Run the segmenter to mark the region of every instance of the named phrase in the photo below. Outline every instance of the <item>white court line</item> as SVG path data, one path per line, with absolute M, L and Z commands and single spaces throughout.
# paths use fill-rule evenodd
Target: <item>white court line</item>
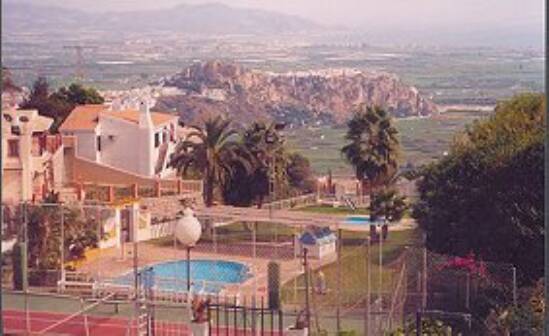
M 95 325 L 113 327 L 127 328 L 127 320 L 119 319 L 121 323 L 102 323 L 98 321 L 90 322 L 97 317 L 89 316 L 90 320 L 87 325 Z M 49 322 L 55 322 L 59 320 L 57 319 L 42 317 L 31 317 L 30 321 Z M 183 323 L 179 323 L 171 321 L 164 321 L 160 320 L 161 322 L 171 324 L 176 326 L 168 328 L 164 329 L 182 329 L 177 327 L 180 326 L 187 327 L 187 325 Z M 72 322 L 68 321 L 59 326 L 66 325 L 80 325 L 84 322 L 72 321 Z M 12 320 L 20 320 L 22 316 L 5 316 L 4 319 L 7 320 L 11 319 Z

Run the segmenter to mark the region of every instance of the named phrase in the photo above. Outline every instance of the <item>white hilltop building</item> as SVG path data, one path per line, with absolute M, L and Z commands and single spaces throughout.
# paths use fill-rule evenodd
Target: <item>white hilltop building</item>
M 77 106 L 66 119 L 59 129 L 62 135 L 76 137 L 75 155 L 93 162 L 146 177 L 155 177 L 162 178 L 174 175 L 174 170 L 168 167 L 169 156 L 174 152 L 177 140 L 178 116 L 174 114 L 151 112 L 148 103 L 142 101 L 138 109 L 131 107 L 127 108 L 117 104 L 107 105 L 87 105 Z

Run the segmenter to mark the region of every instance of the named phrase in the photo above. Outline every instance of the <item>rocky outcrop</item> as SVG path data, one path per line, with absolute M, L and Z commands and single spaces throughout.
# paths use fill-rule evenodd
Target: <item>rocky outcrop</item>
M 350 69 L 331 69 L 301 72 L 275 73 L 247 69 L 237 64 L 212 61 L 194 65 L 177 74 L 162 81 L 162 85 L 176 87 L 182 91 L 182 95 L 161 97 L 156 104 L 158 109 L 179 111 L 183 120 L 187 122 L 192 122 L 205 116 L 222 113 L 230 115 L 236 120 L 245 121 L 254 118 L 276 119 L 292 123 L 332 122 L 342 123 L 347 120 L 356 106 L 363 103 L 385 107 L 394 117 L 425 116 L 436 113 L 436 105 L 421 95 L 416 88 L 405 84 L 396 75 L 379 72 L 366 72 Z

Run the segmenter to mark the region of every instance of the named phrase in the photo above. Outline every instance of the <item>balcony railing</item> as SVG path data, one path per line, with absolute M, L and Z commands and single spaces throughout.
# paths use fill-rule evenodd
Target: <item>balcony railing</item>
M 202 195 L 202 180 L 159 180 L 151 185 L 129 184 L 112 185 L 108 184 L 80 183 L 76 183 L 75 186 L 80 199 L 102 202 L 111 202 L 130 199 L 159 197 L 181 195 Z

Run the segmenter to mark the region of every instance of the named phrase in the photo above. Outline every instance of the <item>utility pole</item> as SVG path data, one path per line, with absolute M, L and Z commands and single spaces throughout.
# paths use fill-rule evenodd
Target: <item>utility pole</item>
M 310 328 L 310 313 L 309 292 L 309 279 L 308 258 L 308 250 L 307 248 L 303 248 L 303 262 L 305 278 L 305 305 L 306 313 L 307 327 Z
M 25 268 L 23 271 L 25 275 L 24 274 L 23 281 L 24 299 L 25 313 L 25 321 L 26 333 L 30 334 L 31 330 L 30 325 L 30 316 L 28 299 L 28 244 L 29 246 L 28 237 L 28 204 L 26 200 L 23 204 L 24 228 L 24 245 L 25 253 L 23 253 L 24 258 L 27 258 L 24 262 Z
M 283 136 L 278 133 L 280 130 L 280 132 L 284 129 L 285 125 L 284 123 L 277 123 L 274 125 L 274 129 L 268 128 L 265 131 L 264 136 L 264 140 L 267 145 L 273 145 L 268 162 L 269 174 L 269 194 L 270 198 L 269 211 L 269 219 L 272 220 L 273 218 L 273 206 L 277 196 L 277 176 L 277 166 L 276 153 L 278 146 L 284 143 Z M 278 240 L 278 229 L 279 228 L 275 227 L 275 242 L 279 241 Z M 275 248 L 275 256 L 279 255 L 278 254 L 278 248 Z
M 366 335 L 371 335 L 370 330 L 371 332 L 371 261 L 370 256 L 371 256 L 370 252 L 371 244 L 371 236 L 370 236 L 367 241 L 367 287 L 366 310 L 366 316 L 367 324 Z
M 132 233 L 133 245 L 133 261 L 134 283 L 134 315 L 136 323 L 136 330 L 139 334 L 142 327 L 142 312 L 143 304 L 142 299 L 146 299 L 141 297 L 140 282 L 141 275 L 138 269 L 139 266 L 138 261 L 138 244 L 136 235 Z
M 470 305 L 470 281 L 471 283 L 470 273 L 467 272 L 466 275 L 466 288 L 465 303 L 465 307 L 467 311 L 469 311 Z
M 337 269 L 337 283 L 336 292 L 337 290 L 336 299 L 336 328 L 338 335 L 341 330 L 341 315 L 340 308 L 341 302 L 340 304 L 341 298 L 340 300 L 341 294 L 341 264 L 342 234 L 342 230 L 338 229 L 337 253 L 337 263 L 336 265 Z
M 139 282 L 138 261 L 138 245 L 136 240 L 135 238 L 137 237 L 132 237 L 134 238 L 133 245 L 133 262 L 134 282 L 134 286 L 135 294 L 137 295 L 139 288 Z
M 284 145 L 284 140 L 283 135 L 279 133 L 283 131 L 285 127 L 285 123 L 276 123 L 272 131 L 269 127 L 266 131 L 264 138 L 266 144 L 269 145 L 273 145 L 273 146 L 269 160 L 269 191 L 270 199 L 269 216 L 272 220 L 272 206 L 275 199 L 277 195 L 277 189 L 278 176 L 276 154 L 279 145 Z
M 422 308 L 424 311 L 427 307 L 427 256 L 426 239 L 427 237 L 425 232 L 423 235 L 423 267 L 422 288 Z
M 273 217 L 273 206 L 276 196 L 275 186 L 276 180 L 275 165 L 276 161 L 275 154 L 272 154 L 270 158 L 269 159 L 269 196 L 270 200 L 269 209 L 269 218 L 272 219 Z
M 61 270 L 61 280 L 64 284 L 65 278 L 66 280 L 65 273 L 65 269 L 64 265 L 65 261 L 65 254 L 64 256 L 65 248 L 65 243 L 64 222 L 64 210 L 62 202 L 60 205 L 61 212 L 60 216 L 61 226 L 61 243 L 60 250 Z
M 382 292 L 383 276 L 383 264 L 382 266 L 383 260 L 383 238 L 382 231 L 383 229 L 381 223 L 380 226 L 380 231 L 378 236 L 379 238 L 379 278 L 378 297 L 380 308 L 382 305 L 382 295 L 381 290 Z
M 422 331 L 422 318 L 421 311 L 417 311 L 416 314 L 416 336 L 422 336 L 423 332 Z
M 62 47 L 65 49 L 73 49 L 75 52 L 76 59 L 75 60 L 75 76 L 76 80 L 81 81 L 84 79 L 84 63 L 83 50 L 86 49 L 94 49 L 96 48 L 92 46 L 72 45 L 66 45 Z
M 187 263 L 186 267 L 187 267 L 186 271 L 187 275 L 186 281 L 187 285 L 186 284 L 187 292 L 187 297 L 190 297 L 191 289 L 191 252 L 192 246 L 188 245 L 187 247 L 186 245 L 186 257 Z
M 517 304 L 517 277 L 516 268 L 514 265 L 512 268 L 513 287 L 513 304 L 516 308 Z

